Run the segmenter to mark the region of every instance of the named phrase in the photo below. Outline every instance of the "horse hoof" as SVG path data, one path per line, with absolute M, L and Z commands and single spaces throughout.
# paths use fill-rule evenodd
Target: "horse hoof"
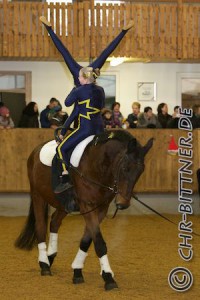
M 84 283 L 84 278 L 82 277 L 77 278 L 73 277 L 73 284 L 79 284 Z
M 50 270 L 44 269 L 46 270 L 41 270 L 41 276 L 52 276 L 51 270 L 49 269 Z
M 84 279 L 82 273 L 82 269 L 74 269 L 74 274 L 72 282 L 73 280 L 73 284 L 79 284 L 84 283 Z
M 118 286 L 116 282 L 115 281 L 112 283 L 105 283 L 105 286 L 104 287 L 106 291 L 112 290 L 113 289 L 118 288 Z
M 48 255 L 49 264 L 50 262 L 50 267 L 51 267 L 57 254 L 58 253 L 55 253 L 49 256 Z
M 105 283 L 104 287 L 106 291 L 111 290 L 117 288 L 118 288 L 118 286 L 114 279 L 113 278 L 111 273 L 107 273 L 103 271 L 102 276 L 103 280 L 104 278 Z
M 52 276 L 51 269 L 50 271 L 50 266 L 47 264 L 43 262 L 39 262 L 39 263 L 41 270 L 41 276 Z

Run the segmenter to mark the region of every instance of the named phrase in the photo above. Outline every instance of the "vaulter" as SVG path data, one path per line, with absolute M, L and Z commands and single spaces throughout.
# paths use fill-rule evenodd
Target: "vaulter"
M 79 73 L 79 72 L 82 67 L 73 58 L 68 50 L 52 29 L 52 26 L 50 22 L 48 22 L 44 16 L 40 16 L 40 21 L 43 23 L 56 47 L 63 57 L 65 62 L 69 69 L 74 79 L 74 83 L 77 87 L 80 83 L 78 79 Z M 127 26 L 124 26 L 122 30 L 117 36 L 101 53 L 98 58 L 91 63 L 90 62 L 89 67 L 91 67 L 94 69 L 101 69 L 106 60 L 115 49 L 126 34 L 133 26 L 133 21 L 130 21 Z

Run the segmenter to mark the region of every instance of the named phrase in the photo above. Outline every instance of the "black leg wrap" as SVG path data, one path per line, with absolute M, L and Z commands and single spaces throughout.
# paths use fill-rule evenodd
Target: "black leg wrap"
M 48 255 L 49 264 L 50 262 L 50 267 L 51 267 L 57 254 L 58 253 L 55 253 L 49 256 Z
M 102 277 L 105 282 L 105 283 L 104 287 L 106 291 L 111 290 L 115 288 L 118 288 L 118 286 L 114 279 L 113 278 L 111 273 L 107 273 L 103 271 L 102 273 Z
M 84 283 L 84 279 L 82 273 L 82 269 L 74 269 L 74 275 L 72 280 L 73 282 L 73 284 L 77 284 Z
M 39 263 L 41 270 L 41 275 L 44 276 L 52 276 L 51 272 L 50 267 L 49 265 L 43 262 L 39 262 Z
M 91 238 L 87 240 L 83 240 L 83 238 L 80 243 L 80 248 L 83 252 L 87 252 L 92 242 L 92 239 Z

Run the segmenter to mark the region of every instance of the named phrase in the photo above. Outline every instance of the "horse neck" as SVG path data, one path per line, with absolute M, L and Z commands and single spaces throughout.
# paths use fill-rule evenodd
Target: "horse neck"
M 102 181 L 113 181 L 116 175 L 116 171 L 117 171 L 120 159 L 124 156 L 126 150 L 126 146 L 118 141 L 114 140 L 112 141 L 107 142 L 109 143 L 101 144 L 96 146 L 92 146 L 86 154 L 85 152 L 84 158 L 82 161 L 81 168 L 84 173 L 86 172 L 87 174 L 92 176 L 93 177 L 97 178 Z

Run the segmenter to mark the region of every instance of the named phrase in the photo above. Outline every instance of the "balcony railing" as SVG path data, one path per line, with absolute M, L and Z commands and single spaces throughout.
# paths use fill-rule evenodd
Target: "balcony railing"
M 36 2 L 8 2 L 4 0 L 0 5 L 0 59 L 35 60 L 61 60 L 61 56 L 52 44 L 51 40 L 38 18 L 42 15 L 46 16 L 52 22 L 53 28 L 72 54 L 74 58 L 80 61 L 88 60 L 96 57 L 105 47 L 120 31 L 123 26 L 131 19 L 134 21 L 134 27 L 125 37 L 113 54 L 115 56 L 125 56 L 133 60 L 140 61 L 150 60 L 153 61 L 169 61 L 184 60 L 192 61 L 199 60 L 200 54 L 200 9 L 199 0 L 194 3 L 188 0 L 187 3 L 180 0 L 176 1 L 154 2 L 129 2 L 119 5 L 109 5 L 103 4 L 91 5 L 92 1 L 75 2 L 72 4 L 51 4 Z

